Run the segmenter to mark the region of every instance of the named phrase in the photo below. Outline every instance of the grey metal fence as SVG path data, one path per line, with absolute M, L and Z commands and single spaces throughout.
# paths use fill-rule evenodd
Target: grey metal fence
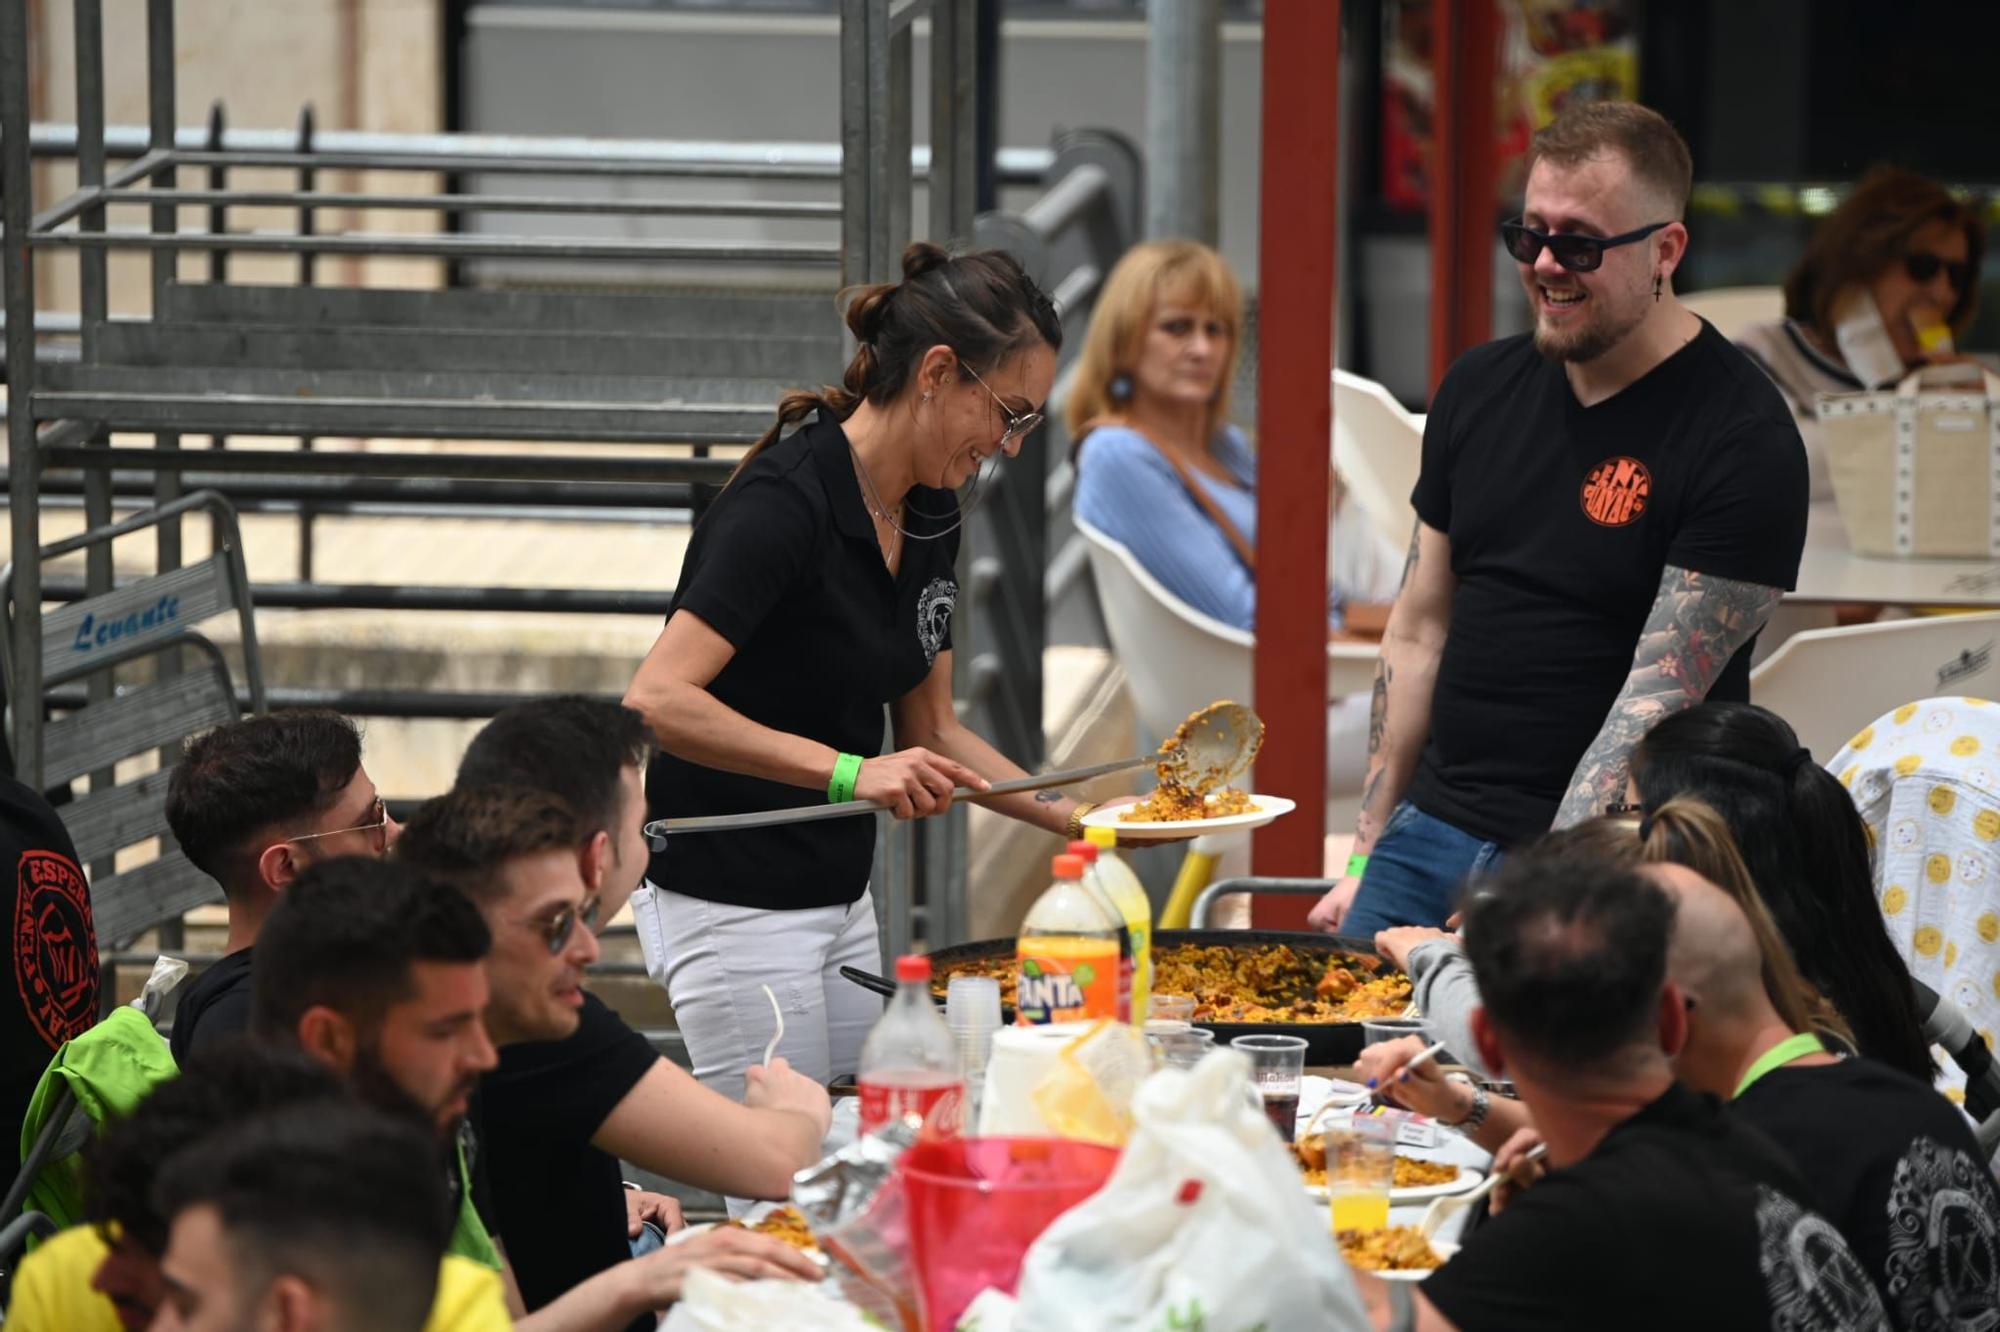
M 82 577 L 45 577 L 37 551 L 44 504 L 81 504 L 90 527 L 104 526 L 117 503 L 169 503 L 189 487 L 217 489 L 247 509 L 295 513 L 302 527 L 298 579 L 252 587 L 257 606 L 659 613 L 672 590 L 513 589 L 351 585 L 315 577 L 312 518 L 372 506 L 434 516 L 530 510 L 580 517 L 693 519 L 733 464 L 710 453 L 754 439 L 782 388 L 837 376 L 845 348 L 829 294 L 839 283 L 889 275 L 910 233 L 913 182 L 928 187 L 929 235 L 1013 245 L 1046 280 L 1078 335 L 1097 281 L 1137 232 L 1138 164 L 1131 147 L 1107 136 L 1073 135 L 1051 149 L 1001 152 L 1002 179 L 1045 182 L 1048 192 L 1021 217 L 973 217 L 973 0 L 842 0 L 843 144 L 691 143 L 322 131 L 305 111 L 296 130 L 230 128 L 218 105 L 205 126 L 174 125 L 173 0 L 147 0 L 149 124 L 105 125 L 103 0 L 75 0 L 76 124 L 29 124 L 26 0 L 0 0 L 0 203 L 4 201 L 9 470 L 15 617 L 9 739 L 23 779 L 40 780 L 44 711 L 110 692 L 108 675 L 45 691 L 36 605 L 111 591 L 110 552 L 92 548 Z M 960 706 L 1025 765 L 1039 761 L 1048 447 L 1034 440 L 969 528 Z M 395 290 L 315 285 L 321 254 L 704 264 L 717 278 L 703 291 Z M 826 240 L 786 244 L 322 229 L 320 212 L 333 208 L 539 215 L 771 216 L 824 222 Z M 901 828 L 885 850 L 889 946 L 959 932 L 963 825 L 956 838 L 912 843 Z M 273 682 L 273 705 L 319 702 L 375 716 L 478 716 L 505 705 L 507 695 L 308 690 Z M 558 447 L 531 453 L 314 450 L 324 437 L 533 441 Z M 106 257 L 113 249 L 151 254 L 151 311 L 140 319 L 110 317 Z M 932 146 L 910 145 L 911 23 L 922 12 L 931 22 Z M 769 201 L 689 197 L 701 180 L 817 181 L 839 189 L 835 200 Z M 34 257 L 58 249 L 78 253 L 74 319 L 35 310 Z M 513 174 L 609 182 L 620 197 L 461 190 L 454 183 Z M 351 194 L 317 188 L 327 170 L 437 174 L 445 187 Z M 231 280 L 229 257 L 249 252 L 297 256 L 298 285 L 266 286 Z M 30 194 L 32 155 L 75 158 L 78 188 L 36 212 Z M 774 265 L 798 271 L 823 294 L 805 297 L 732 288 L 729 273 Z M 296 190 L 232 188 L 232 173 L 251 167 L 296 171 Z M 232 209 L 292 209 L 292 226 L 253 232 L 230 226 Z M 677 446 L 650 456 L 609 458 L 559 447 L 574 442 Z M 238 434 L 298 438 L 297 451 L 227 449 Z M 179 523 L 160 525 L 158 569 L 180 566 Z M 111 444 L 112 431 L 151 433 L 151 447 Z M 185 252 L 208 256 L 199 281 L 178 262 Z M 648 181 L 674 185 L 651 197 L 623 188 Z M 111 225 L 137 207 L 145 226 Z

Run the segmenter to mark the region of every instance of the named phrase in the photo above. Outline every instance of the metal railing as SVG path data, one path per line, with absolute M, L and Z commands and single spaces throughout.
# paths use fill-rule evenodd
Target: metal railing
M 1050 150 L 1003 149 L 998 172 L 1005 183 L 1045 182 L 1049 192 L 1019 218 L 974 215 L 972 0 L 842 0 L 843 144 L 695 143 L 318 130 L 308 108 L 294 131 L 228 127 L 219 104 L 203 126 L 175 126 L 174 2 L 146 0 L 149 124 L 105 125 L 103 0 L 75 0 L 76 125 L 29 124 L 25 0 L 0 0 L 0 202 L 4 202 L 9 468 L 16 605 L 25 608 L 111 590 L 110 551 L 91 549 L 83 575 L 45 576 L 36 554 L 43 501 L 81 505 L 90 527 L 110 522 L 114 504 L 171 502 L 188 487 L 215 488 L 252 510 L 293 513 L 300 524 L 299 578 L 252 588 L 258 607 L 659 613 L 671 590 L 505 589 L 351 585 L 316 578 L 311 527 L 317 516 L 393 504 L 397 513 L 465 517 L 503 506 L 581 518 L 696 517 L 734 464 L 710 451 L 747 442 L 764 429 L 779 388 L 836 376 L 844 347 L 829 301 L 813 302 L 819 323 L 796 325 L 801 302 L 728 290 L 648 296 L 452 288 L 414 291 L 317 286 L 319 255 L 698 262 L 728 271 L 776 264 L 814 275 L 821 287 L 891 275 L 910 233 L 912 184 L 928 186 L 930 235 L 1014 246 L 1057 296 L 1076 347 L 1097 282 L 1138 231 L 1137 153 L 1109 135 L 1071 135 Z M 1048 446 L 1035 439 L 970 525 L 962 579 L 960 706 L 1024 764 L 1039 760 Z M 782 244 L 322 229 L 327 210 L 773 218 L 826 224 L 829 241 Z M 963 824 L 953 846 L 887 839 L 888 944 L 956 935 L 963 921 Z M 526 174 L 604 183 L 731 180 L 839 183 L 839 201 L 570 196 L 466 186 Z M 43 707 L 72 705 L 78 685 L 46 692 L 38 676 L 40 617 L 22 613 L 8 646 L 17 671 L 9 735 L 22 777 L 37 780 Z M 507 695 L 274 687 L 274 706 L 320 701 L 374 716 L 478 716 L 505 705 Z M 561 449 L 530 454 L 315 450 L 322 436 L 679 445 L 688 456 L 602 457 Z M 107 258 L 112 249 L 151 255 L 151 315 L 110 318 Z M 35 311 L 34 256 L 60 249 L 78 255 L 75 323 Z M 909 143 L 912 20 L 922 11 L 930 20 L 933 148 Z M 370 194 L 318 188 L 326 171 L 430 173 L 443 187 Z M 257 287 L 230 280 L 229 259 L 243 252 L 296 255 L 298 287 Z M 34 212 L 30 159 L 74 158 L 78 188 Z M 232 188 L 232 173 L 250 167 L 296 171 L 297 190 Z M 233 209 L 293 209 L 293 226 L 252 232 L 230 227 Z M 298 451 L 228 449 L 236 434 L 297 437 Z M 158 536 L 158 569 L 179 567 L 182 539 L 176 522 Z M 153 447 L 112 446 L 112 431 L 151 432 Z M 205 254 L 205 282 L 186 281 L 181 254 Z M 133 207 L 148 210 L 145 227 L 109 225 Z M 187 448 L 183 435 L 210 435 L 212 448 Z M 109 693 L 109 678 L 92 678 L 86 697 Z

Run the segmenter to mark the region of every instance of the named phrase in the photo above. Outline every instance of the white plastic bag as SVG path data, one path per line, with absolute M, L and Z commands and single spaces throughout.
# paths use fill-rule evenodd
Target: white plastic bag
M 822 1287 L 796 1281 L 773 1279 L 738 1282 L 705 1268 L 690 1268 L 684 1281 L 682 1296 L 659 1325 L 661 1332 L 760 1332 L 780 1328 L 809 1328 L 816 1332 L 881 1332 L 881 1325 L 852 1305 L 827 1293 Z
M 1161 1069 L 1142 1085 L 1133 1106 L 1136 1123 L 1121 1160 L 1103 1189 L 1056 1220 L 1028 1251 L 1018 1288 L 1016 1326 L 1044 1332 L 1093 1332 L 1201 1327 L 1206 1332 L 1366 1329 L 1371 1325 L 1332 1237 L 1327 1212 L 1301 1189 L 1297 1169 L 1263 1112 L 1248 1097 L 1249 1061 L 1237 1051 L 1212 1052 L 1194 1070 Z

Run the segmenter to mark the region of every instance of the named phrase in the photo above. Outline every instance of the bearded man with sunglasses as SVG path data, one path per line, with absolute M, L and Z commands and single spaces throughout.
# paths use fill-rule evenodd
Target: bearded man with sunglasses
M 1451 366 L 1432 401 L 1413 504 L 1418 516 L 1400 593 L 1385 633 L 1374 686 L 1369 765 L 1349 871 L 1312 911 L 1317 927 L 1367 937 L 1389 926 L 1442 924 L 1466 875 L 1489 868 L 1511 847 L 1588 817 L 1623 797 L 1630 747 L 1660 718 L 1709 699 L 1746 700 L 1753 640 L 1796 577 L 1809 505 L 1805 453 L 1787 405 L 1753 361 L 1677 300 L 1670 283 L 1690 244 L 1683 218 L 1693 175 L 1686 143 L 1660 115 L 1630 103 L 1573 106 L 1534 138 L 1522 217 L 1501 227 L 1530 301 L 1534 332 L 1476 347 Z
M 817 1159 L 831 1118 L 827 1093 L 778 1058 L 751 1070 L 743 1104 L 704 1088 L 582 989 L 585 968 L 597 958 L 598 888 L 585 879 L 584 826 L 561 797 L 521 785 L 471 785 L 430 801 L 413 816 L 395 856 L 459 888 L 478 906 L 492 933 L 486 1024 L 501 1052 L 501 1063 L 474 1100 L 473 1121 L 484 1147 L 496 1222 L 526 1309 L 540 1310 L 630 1258 L 628 1218 L 619 1160 L 719 1193 L 778 1199 L 788 1194 L 792 1173 Z M 619 746 L 612 745 L 606 765 L 623 765 Z M 649 1314 L 632 1321 L 635 1332 L 653 1325 Z M 601 775 L 607 786 L 619 781 L 614 767 Z M 629 1261 L 644 1263 L 685 1246 Z
M 382 857 L 400 832 L 362 764 L 361 738 L 352 720 L 328 709 L 302 709 L 246 718 L 220 726 L 189 742 L 170 776 L 164 814 L 182 853 L 222 888 L 230 921 L 223 955 L 179 996 L 170 1042 L 176 1064 L 184 1065 L 197 1050 L 247 1031 L 251 1022 L 253 945 L 282 893 L 312 864 L 346 856 Z

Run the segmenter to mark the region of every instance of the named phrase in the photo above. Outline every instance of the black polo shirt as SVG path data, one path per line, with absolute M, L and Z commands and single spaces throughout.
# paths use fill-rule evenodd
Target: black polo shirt
M 756 456 L 710 508 L 693 533 L 673 605 L 701 618 L 732 644 L 736 653 L 708 687 L 713 697 L 757 723 L 866 757 L 882 753 L 885 706 L 926 679 L 939 653 L 950 650 L 959 539 L 954 495 L 918 485 L 907 496 L 900 572 L 892 577 L 882 558 L 845 435 L 825 413 Z M 857 817 L 729 833 L 680 834 L 650 860 L 650 881 L 668 890 L 714 902 L 771 909 L 800 909 L 853 903 L 868 886 L 877 820 Z M 737 813 L 824 802 L 824 792 L 722 771 L 662 753 L 651 764 L 646 783 L 651 818 Z

